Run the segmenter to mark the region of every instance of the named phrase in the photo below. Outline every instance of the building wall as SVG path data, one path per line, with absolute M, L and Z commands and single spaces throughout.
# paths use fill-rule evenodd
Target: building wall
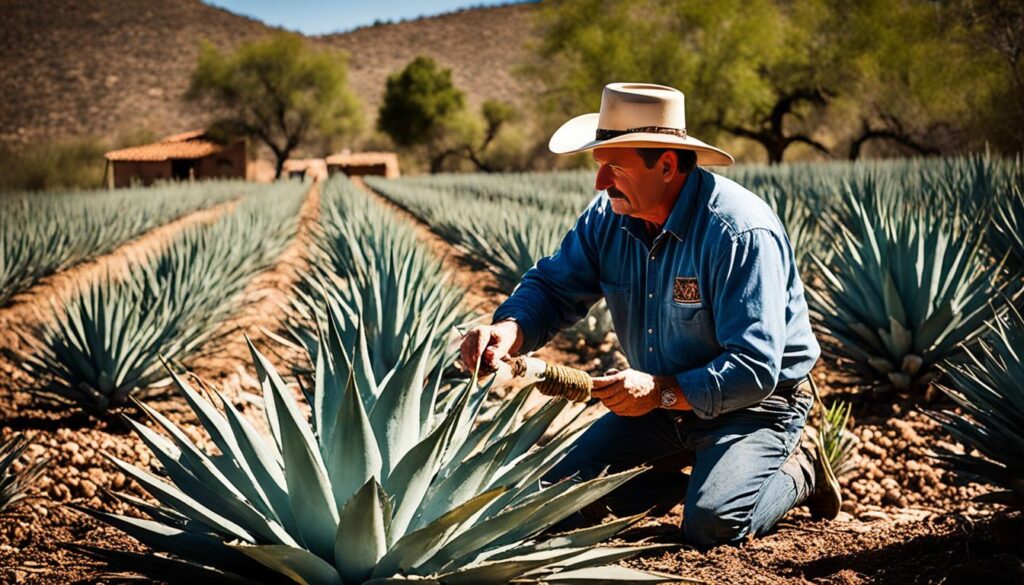
M 219 152 L 197 160 L 195 178 L 234 178 L 245 179 L 247 168 L 246 146 L 244 141 L 239 141 Z
M 209 178 L 232 178 L 247 179 L 247 171 L 246 142 L 239 141 L 217 153 L 198 159 L 195 163 L 194 175 L 196 179 Z M 114 188 L 130 187 L 133 181 L 149 186 L 158 180 L 173 180 L 172 161 L 113 161 Z
M 128 187 L 132 186 L 133 180 L 139 182 L 143 185 L 148 186 L 159 180 L 167 180 L 171 178 L 171 161 L 140 162 L 136 161 L 112 161 L 114 185 L 115 188 Z
M 328 165 L 328 170 L 329 174 L 334 174 L 338 172 L 342 172 L 348 176 L 362 176 L 369 175 L 382 176 L 390 178 L 397 176 L 397 173 L 391 171 L 385 163 L 361 165 L 340 165 L 334 164 Z

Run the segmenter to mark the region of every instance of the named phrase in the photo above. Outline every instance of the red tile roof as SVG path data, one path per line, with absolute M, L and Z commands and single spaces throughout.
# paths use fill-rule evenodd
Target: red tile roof
M 156 143 L 126 148 L 107 152 L 104 156 L 111 161 L 165 161 L 173 159 L 198 159 L 219 152 L 224 149 L 223 145 L 205 138 L 205 130 L 194 130 L 167 137 Z

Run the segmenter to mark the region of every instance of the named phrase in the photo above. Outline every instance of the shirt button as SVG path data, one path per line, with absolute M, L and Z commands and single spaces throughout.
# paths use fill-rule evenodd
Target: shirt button
M 653 346 L 649 346 L 648 350 L 649 352 L 653 352 L 654 350 Z
M 653 293 L 649 293 L 648 297 L 652 299 L 653 299 L 654 295 Z
M 650 258 L 650 260 L 654 261 L 655 260 L 655 256 L 653 254 Z
M 653 334 L 654 331 L 653 328 L 649 328 L 648 331 L 649 334 Z

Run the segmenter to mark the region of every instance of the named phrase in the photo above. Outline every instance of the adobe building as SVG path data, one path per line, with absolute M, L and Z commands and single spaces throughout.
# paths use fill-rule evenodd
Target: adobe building
M 312 179 L 327 178 L 327 167 L 324 159 L 319 159 L 311 158 L 309 159 L 288 159 L 284 161 L 282 169 L 282 176 L 286 178 L 298 178 L 304 181 L 307 177 Z
M 166 137 L 156 143 L 131 147 L 105 153 L 106 162 L 105 181 L 109 188 L 130 187 L 134 182 L 147 186 L 158 180 L 190 180 L 210 178 L 234 178 L 245 179 L 247 168 L 246 141 L 242 139 L 228 144 L 222 144 L 209 139 L 203 129 Z
M 343 151 L 342 153 L 331 155 L 326 158 L 327 169 L 329 176 L 341 171 L 348 176 L 355 176 L 376 175 L 388 178 L 395 178 L 400 177 L 397 154 L 393 152 L 362 152 L 354 153 Z

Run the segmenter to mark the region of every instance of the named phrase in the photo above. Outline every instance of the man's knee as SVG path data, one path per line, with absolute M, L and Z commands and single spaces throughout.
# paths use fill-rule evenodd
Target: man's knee
M 699 498 L 693 502 L 686 502 L 684 506 L 683 528 L 687 541 L 692 545 L 703 548 L 724 544 L 734 544 L 742 541 L 750 534 L 751 522 L 750 514 L 745 513 L 726 503 L 713 502 L 708 499 Z

